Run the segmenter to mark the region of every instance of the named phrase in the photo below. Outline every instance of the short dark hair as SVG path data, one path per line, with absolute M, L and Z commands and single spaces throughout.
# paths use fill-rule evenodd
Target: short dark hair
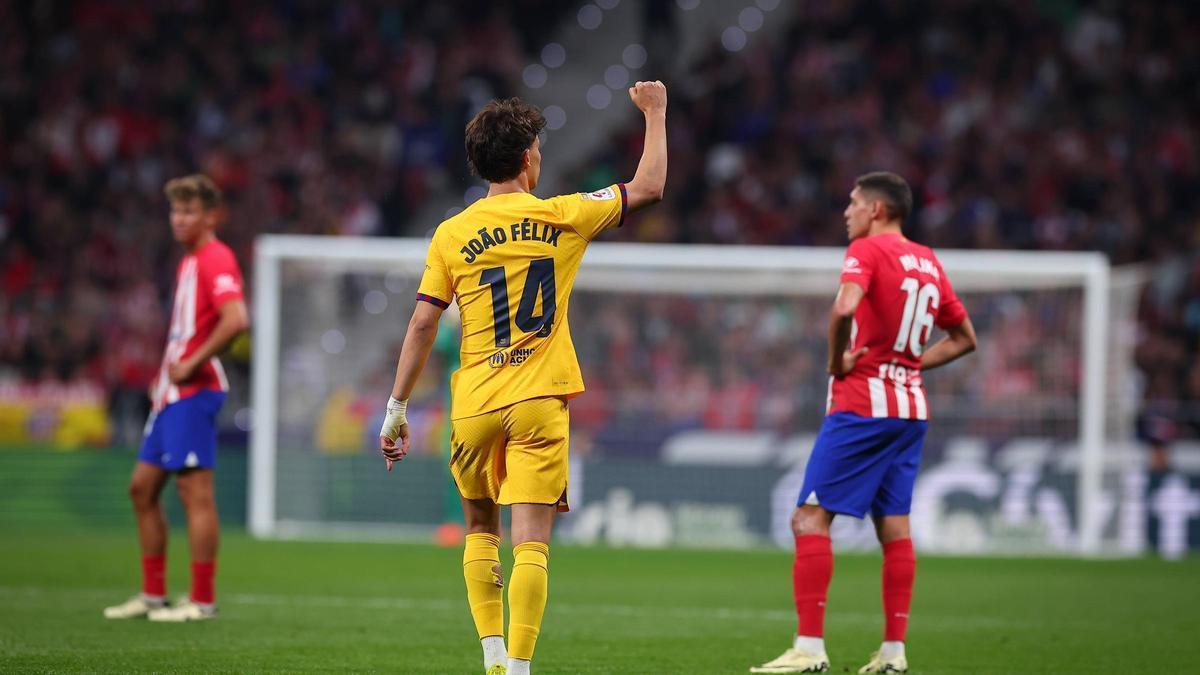
M 199 199 L 204 208 L 209 210 L 219 207 L 222 202 L 222 193 L 213 180 L 203 174 L 194 174 L 172 179 L 166 183 L 163 189 L 165 195 L 171 202 L 180 201 L 186 202 L 195 199 Z
M 863 192 L 869 192 L 884 203 L 888 217 L 899 221 L 903 224 L 912 210 L 913 200 L 911 188 L 902 176 L 889 172 L 879 171 L 865 174 L 855 179 L 855 185 Z
M 518 176 L 523 168 L 523 153 L 532 146 L 534 140 L 546 125 L 546 121 L 541 111 L 535 106 L 515 97 L 507 99 L 491 101 L 466 125 L 465 146 L 469 167 L 474 174 L 491 183 L 498 183 L 510 180 Z

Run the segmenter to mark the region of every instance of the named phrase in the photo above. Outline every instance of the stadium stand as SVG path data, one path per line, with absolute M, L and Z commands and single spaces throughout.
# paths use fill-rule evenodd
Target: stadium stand
M 520 93 L 520 69 L 540 47 L 540 36 L 573 10 L 573 3 L 516 0 L 468 14 L 456 3 L 353 3 L 151 4 L 93 2 L 0 4 L 0 438 L 30 424 L 35 400 L 77 401 L 79 422 L 61 439 L 68 444 L 136 441 L 143 415 L 142 393 L 160 358 L 173 266 L 160 189 L 166 178 L 199 169 L 211 174 L 230 196 L 229 223 L 223 234 L 249 268 L 252 238 L 263 232 L 420 236 L 432 225 L 412 219 L 439 188 L 470 185 L 461 148 L 462 123 L 484 99 Z M 864 169 L 886 167 L 908 176 L 918 197 L 912 236 L 939 248 L 1100 250 L 1116 264 L 1146 262 L 1151 276 L 1141 307 L 1138 358 L 1146 410 L 1183 422 L 1173 433 L 1195 437 L 1200 431 L 1200 220 L 1194 189 L 1200 170 L 1198 6 L 1187 2 L 1125 3 L 1111 10 L 1066 3 L 1014 3 L 1004 6 L 935 2 L 811 3 L 782 35 L 733 54 L 716 43 L 698 65 L 671 73 L 672 167 L 666 203 L 616 238 L 666 242 L 839 245 L 846 187 Z M 767 372 L 738 350 L 757 353 L 772 346 L 726 339 L 717 365 L 712 373 L 676 373 L 666 344 L 623 372 L 631 377 L 592 376 L 592 400 L 578 422 L 596 426 L 646 394 L 636 383 L 685 381 L 738 402 L 788 393 L 773 377 L 817 378 L 818 363 Z M 632 124 L 550 189 L 593 187 L 632 173 L 640 137 Z M 715 420 L 699 392 L 695 401 L 678 400 L 680 422 L 738 428 L 737 405 Z M 698 331 L 717 319 L 679 307 L 669 319 L 695 322 Z M 226 364 L 244 380 L 246 350 Z M 616 323 L 622 309 L 598 307 Z M 811 391 L 790 404 L 805 409 Z

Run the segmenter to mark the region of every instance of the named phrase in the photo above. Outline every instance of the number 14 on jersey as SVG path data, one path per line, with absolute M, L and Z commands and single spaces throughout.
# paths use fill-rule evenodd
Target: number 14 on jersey
M 536 333 L 538 337 L 547 337 L 552 330 L 556 306 L 556 291 L 553 258 L 530 260 L 528 271 L 515 316 L 516 328 L 525 333 Z M 480 286 L 490 286 L 492 301 L 494 324 L 495 346 L 500 349 L 510 346 L 512 341 L 507 276 L 505 268 L 501 266 L 483 270 L 480 279 Z M 541 313 L 535 315 L 539 294 L 541 298 Z

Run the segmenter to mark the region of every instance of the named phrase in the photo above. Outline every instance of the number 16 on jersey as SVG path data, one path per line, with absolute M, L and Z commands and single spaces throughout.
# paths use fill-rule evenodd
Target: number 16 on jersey
M 901 284 L 901 288 L 907 295 L 901 318 L 901 324 L 893 348 L 897 352 L 904 352 L 907 348 L 915 356 L 919 357 L 923 352 L 924 346 L 930 335 L 934 324 L 934 315 L 939 307 L 940 295 L 938 287 L 932 283 L 921 285 L 916 278 L 906 277 Z

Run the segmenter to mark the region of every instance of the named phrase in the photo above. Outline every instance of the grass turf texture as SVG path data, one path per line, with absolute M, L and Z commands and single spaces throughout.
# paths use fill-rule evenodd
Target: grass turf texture
M 8 531 L 0 565 L 0 671 L 187 672 L 370 671 L 416 673 L 482 673 L 480 653 L 465 602 L 459 550 L 420 545 L 288 542 L 259 542 L 235 532 L 225 535 L 217 578 L 221 617 L 215 622 L 175 625 L 101 619 L 101 607 L 124 600 L 138 585 L 134 532 L 54 532 L 33 534 Z M 921 557 L 908 644 L 913 673 L 1192 672 L 1200 652 L 1200 559 L 1171 564 L 1154 560 L 1090 561 L 1030 559 L 960 559 Z M 783 651 L 795 626 L 790 597 L 790 556 L 783 552 L 641 551 L 554 546 L 551 555 L 551 597 L 533 668 L 540 673 L 738 673 Z M 854 672 L 877 646 L 881 633 L 878 556 L 837 556 L 825 636 L 835 672 Z M 188 588 L 186 542 L 182 532 L 173 532 L 169 561 L 169 590 L 173 597 Z M 509 570 L 511 553 L 501 553 Z

